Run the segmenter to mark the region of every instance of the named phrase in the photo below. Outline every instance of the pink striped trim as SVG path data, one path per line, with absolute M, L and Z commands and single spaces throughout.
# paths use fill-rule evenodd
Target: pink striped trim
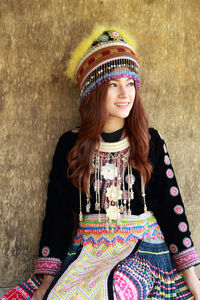
M 192 247 L 188 249 L 180 252 L 180 253 L 173 255 L 172 257 L 177 269 L 179 272 L 189 268 L 198 264 L 200 264 L 200 261 L 198 256 L 194 248 L 195 247 Z
M 42 257 L 39 257 L 37 260 L 34 272 L 34 276 L 36 274 L 41 274 L 56 275 L 60 268 L 61 264 L 62 263 L 60 259 L 50 257 L 46 258 Z

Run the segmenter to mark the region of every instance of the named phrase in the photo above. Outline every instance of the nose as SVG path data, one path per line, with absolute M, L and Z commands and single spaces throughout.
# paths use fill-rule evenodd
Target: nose
M 128 97 L 128 93 L 126 85 L 122 85 L 124 84 L 120 85 L 119 90 L 119 98 L 127 98 Z

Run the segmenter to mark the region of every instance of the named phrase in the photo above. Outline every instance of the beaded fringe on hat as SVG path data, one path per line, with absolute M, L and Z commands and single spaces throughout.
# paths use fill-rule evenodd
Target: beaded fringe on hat
M 94 89 L 101 85 L 103 83 L 109 80 L 126 77 L 129 78 L 133 78 L 139 89 L 140 85 L 140 81 L 138 73 L 138 64 L 134 61 L 127 58 L 120 58 L 122 59 L 118 59 L 111 61 L 110 61 L 100 66 L 90 73 L 90 74 L 84 82 L 81 88 L 80 94 L 81 98 L 81 101 Z

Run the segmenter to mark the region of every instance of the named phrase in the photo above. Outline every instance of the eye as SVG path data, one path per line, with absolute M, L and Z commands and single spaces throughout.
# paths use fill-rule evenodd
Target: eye
M 114 82 L 110 82 L 112 83 L 109 83 L 109 87 L 116 87 L 118 85 Z
M 128 86 L 134 86 L 134 81 L 130 81 L 128 84 Z

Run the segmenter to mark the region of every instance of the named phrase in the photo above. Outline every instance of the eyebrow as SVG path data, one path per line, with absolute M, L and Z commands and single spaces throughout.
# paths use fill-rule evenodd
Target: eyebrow
M 110 81 L 120 81 L 121 78 L 114 78 L 116 79 L 110 79 Z M 126 78 L 128 80 L 126 81 L 133 80 L 134 82 L 134 78 L 122 77 L 122 78 Z

